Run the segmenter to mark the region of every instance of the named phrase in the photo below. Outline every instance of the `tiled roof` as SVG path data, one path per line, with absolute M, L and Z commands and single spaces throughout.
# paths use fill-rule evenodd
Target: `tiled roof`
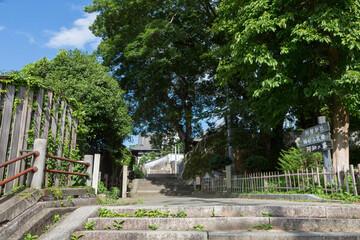
M 152 135 L 148 134 L 145 136 L 141 136 L 141 134 L 140 133 L 138 144 L 131 147 L 130 146 L 130 150 L 143 151 L 152 151 L 152 150 L 156 151 L 158 149 L 153 148 L 150 142 L 151 136 Z

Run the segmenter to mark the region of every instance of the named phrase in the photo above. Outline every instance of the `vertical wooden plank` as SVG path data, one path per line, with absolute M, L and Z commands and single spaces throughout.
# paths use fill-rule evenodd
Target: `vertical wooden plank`
M 67 119 L 68 125 L 66 126 L 65 133 L 65 146 L 68 146 L 68 153 L 70 153 L 71 149 L 71 144 L 67 145 L 71 140 L 70 137 L 71 137 L 72 121 L 72 109 L 69 107 L 68 106 Z M 74 164 L 72 163 L 70 163 L 69 166 L 68 171 L 71 172 L 73 171 Z M 71 186 L 71 175 L 68 175 L 68 181 L 67 185 L 70 186 Z M 70 158 L 70 155 L 66 156 L 63 157 Z
M 316 171 L 317 169 L 317 175 L 318 185 L 320 188 L 321 184 L 319 172 L 319 168 L 317 166 Z
M 302 188 L 305 189 L 305 182 L 304 173 L 304 169 L 301 170 L 301 174 L 302 178 L 301 176 L 302 180 Z
M 37 106 L 36 107 L 34 118 L 35 119 L 34 132 L 35 138 L 39 138 L 40 137 L 41 125 L 42 116 L 42 112 L 44 97 L 44 89 L 39 89 L 39 91 L 36 97 L 36 99 L 35 101 Z
M 11 125 L 12 117 L 13 105 L 15 94 L 15 86 L 11 85 L 7 85 L 6 91 L 4 105 L 2 113 L 1 125 L 0 136 L 0 164 L 5 162 L 6 161 L 8 146 L 9 136 Z M 0 168 L 0 180 L 2 180 L 4 175 L 4 168 Z M 1 191 L 1 186 L 0 189 Z
M 313 169 L 314 168 L 311 168 L 311 172 L 312 180 L 313 189 L 315 189 L 315 183 L 316 179 L 315 181 L 315 175 Z
M 298 185 L 298 189 L 301 190 L 300 177 L 300 173 L 298 168 L 297 170 L 297 175 Z
M 277 171 L 278 179 L 278 186 L 280 190 L 281 185 L 280 172 Z
M 15 158 L 19 156 L 20 140 L 22 140 L 22 135 L 24 128 L 25 123 L 24 110 L 23 105 L 24 107 L 24 100 L 26 92 L 26 88 L 25 87 L 21 87 L 19 92 L 17 96 L 17 98 L 19 102 L 16 106 L 14 118 L 13 128 L 12 131 L 10 147 L 9 160 Z M 7 171 L 7 177 L 9 177 L 13 176 L 19 172 L 20 168 L 20 163 L 18 160 L 17 162 L 9 165 Z M 5 192 L 7 192 L 14 188 L 17 184 L 18 180 L 16 182 L 15 180 L 10 182 L 5 185 Z
M 324 183 L 325 187 L 324 185 L 325 189 L 325 192 L 328 193 L 327 186 L 327 175 L 326 170 L 323 166 L 323 173 Z
M 63 153 L 64 139 L 65 132 L 66 114 L 67 102 L 64 100 L 62 100 L 61 103 L 61 109 L 62 109 L 60 121 L 60 132 L 58 142 L 57 156 L 60 157 L 62 157 Z M 60 174 L 56 174 L 55 177 L 55 186 L 59 186 L 60 182 L 60 178 L 61 178 Z M 60 160 L 58 160 L 58 169 L 62 170 L 61 169 L 62 161 Z M 67 181 L 66 182 L 67 184 Z
M 289 169 L 288 173 L 289 179 L 289 183 L 290 189 L 291 191 L 293 187 L 292 184 L 291 173 Z
M 51 112 L 53 101 L 53 92 L 50 90 L 48 90 L 47 93 L 48 98 L 47 102 L 47 106 L 46 110 L 44 114 L 44 119 L 43 130 L 41 136 L 41 138 L 46 139 L 48 139 L 48 135 L 50 124 L 51 116 Z M 46 182 L 47 184 L 47 181 Z
M 344 167 L 343 170 L 345 180 L 346 188 L 346 189 L 349 194 L 350 194 L 350 191 L 348 179 L 348 174 L 346 169 Z
M 292 170 L 290 174 L 290 170 L 289 173 L 290 175 L 291 173 L 292 178 L 293 186 L 296 187 L 296 180 L 294 172 L 294 170 Z
M 338 165 L 337 169 L 337 173 L 338 183 L 339 189 L 343 187 L 341 177 L 342 179 L 340 168 Z
M 286 171 L 284 171 L 284 174 L 286 186 L 286 191 L 290 190 L 288 188 L 288 181 Z
M 29 90 L 28 94 L 25 101 L 25 107 L 24 105 L 26 115 L 25 126 L 22 143 L 22 147 L 20 147 L 20 149 L 27 150 L 28 144 L 28 140 L 31 122 L 32 116 L 33 107 L 32 109 L 33 101 L 33 94 L 34 94 L 33 90 Z M 28 175 L 29 177 L 29 174 L 27 174 L 27 176 L 24 175 L 19 178 L 19 181 L 20 185 L 26 185 L 26 180 Z M 26 161 L 21 161 L 20 171 L 26 170 L 25 169 L 26 165 Z M 32 157 L 30 161 L 30 166 L 32 166 L 33 162 Z M 22 154 L 24 153 L 19 153 Z
M 306 167 L 306 171 L 307 183 L 307 187 L 310 187 L 309 180 L 309 173 L 307 168 Z

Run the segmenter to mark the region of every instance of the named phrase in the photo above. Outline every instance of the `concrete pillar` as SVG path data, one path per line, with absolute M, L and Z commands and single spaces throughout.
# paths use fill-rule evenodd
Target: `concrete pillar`
M 99 178 L 100 161 L 100 154 L 95 154 L 94 159 L 93 175 L 92 186 L 95 190 L 96 195 L 98 192 L 98 184 L 100 179 Z
M 38 171 L 34 173 L 30 183 L 30 187 L 35 187 L 33 188 L 41 189 L 42 188 L 42 184 L 44 177 L 45 162 L 46 158 L 45 156 L 46 154 L 47 144 L 47 140 L 43 139 L 35 139 L 34 144 L 33 150 L 39 152 L 40 154 L 34 162 L 34 167 L 37 167 Z
M 93 155 L 85 155 L 84 158 L 84 162 L 86 162 L 90 164 L 90 166 L 88 167 L 86 172 L 89 176 L 89 178 L 87 178 L 86 185 L 88 186 L 92 186 L 93 174 Z
M 232 167 L 233 166 L 229 165 L 227 166 L 226 167 L 226 185 L 227 191 L 231 192 L 231 185 L 232 177 L 232 173 L 231 171 Z
M 124 198 L 124 200 L 127 196 L 127 189 L 128 175 L 127 177 L 128 173 L 128 167 L 129 166 L 125 165 L 123 167 L 123 172 L 122 187 L 122 198 Z

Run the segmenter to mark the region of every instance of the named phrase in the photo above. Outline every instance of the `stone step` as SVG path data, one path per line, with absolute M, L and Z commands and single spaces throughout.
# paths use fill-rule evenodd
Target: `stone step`
M 93 231 L 80 231 L 73 233 L 77 236 L 83 234 L 80 240 L 91 240 L 95 239 L 100 240 L 115 240 L 119 239 L 144 240 L 161 240 L 166 239 L 173 240 L 171 239 L 184 240 L 275 240 L 337 240 L 353 240 L 360 239 L 359 234 L 349 233 L 317 233 L 295 232 L 222 232 L 184 231 L 176 231 L 172 232 L 168 231 L 138 231 L 116 230 L 97 230 Z
M 133 214 L 140 208 L 149 211 L 155 209 L 162 212 L 166 211 L 170 211 L 170 213 L 175 213 L 183 211 L 187 214 L 187 217 L 209 217 L 213 216 L 220 217 L 262 217 L 266 214 L 273 217 L 284 217 L 315 218 L 332 218 L 353 219 L 360 218 L 360 206 L 348 206 L 348 207 L 333 205 L 314 205 L 288 204 L 284 205 L 264 204 L 259 205 L 250 203 L 245 205 L 229 206 L 173 206 L 169 207 L 159 206 L 149 206 L 145 207 L 133 206 L 109 206 L 105 208 L 120 213 L 129 213 Z
M 20 228 L 24 225 L 25 225 L 27 221 L 40 212 L 43 211 L 46 206 L 46 203 L 37 203 L 31 207 L 26 210 L 11 221 L 4 224 L 0 227 L 0 231 L 1 235 L 0 234 L 0 239 L 9 239 L 9 237 L 13 234 Z
M 31 189 L 25 189 L 24 191 L 18 192 L 11 196 L 2 197 L 0 203 L 0 226 L 12 220 L 21 214 L 28 209 L 35 205 L 41 197 L 41 193 L 37 190 Z
M 176 176 L 174 174 L 166 173 L 161 174 L 151 173 L 152 174 L 148 174 L 146 178 L 148 179 L 157 178 L 171 178 L 176 179 Z
M 71 212 L 75 210 L 75 208 L 71 207 L 69 208 L 46 208 L 36 214 L 35 214 L 18 228 L 15 232 L 5 238 L 1 238 L 5 236 L 1 234 L 0 239 L 3 240 L 7 239 L 11 240 L 24 239 L 26 233 L 30 233 L 32 235 L 38 235 L 42 234 L 46 226 L 50 226 L 53 222 L 55 214 L 63 215 L 67 213 Z
M 123 218 L 97 218 L 89 218 L 87 222 L 95 222 L 94 229 L 101 230 L 111 229 L 115 230 L 116 222 L 121 222 L 122 229 L 127 230 L 150 230 L 149 225 L 156 225 L 158 229 L 164 231 L 190 231 L 196 229 L 196 226 L 202 226 L 200 230 L 211 231 L 245 231 L 249 230 L 253 231 L 260 230 L 266 230 L 267 226 L 272 228 L 269 230 L 296 232 L 341 232 L 360 233 L 360 219 L 354 219 L 320 218 L 288 218 L 283 217 L 279 218 L 273 217 L 221 217 L 199 218 Z
M 207 240 L 208 233 L 204 232 L 178 231 L 171 232 L 167 231 L 134 231 L 118 230 L 114 231 L 104 230 L 96 230 L 94 231 L 80 231 L 73 233 L 77 236 L 83 233 L 83 236 L 79 239 L 84 240 L 95 240 L 93 239 L 102 240 L 116 240 L 120 239 L 133 240 L 165 240 L 163 239 L 172 240 Z

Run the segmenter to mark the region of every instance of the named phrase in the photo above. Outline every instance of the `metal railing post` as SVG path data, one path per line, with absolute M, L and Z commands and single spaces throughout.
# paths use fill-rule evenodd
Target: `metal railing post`
M 45 139 L 35 139 L 34 144 L 34 148 L 33 146 L 34 151 L 38 151 L 39 152 L 39 156 L 37 158 L 34 162 L 34 168 L 35 166 L 38 170 L 38 171 L 34 173 L 31 180 L 30 187 L 35 187 L 33 188 L 41 189 L 42 187 L 42 183 L 44 178 L 44 174 L 46 154 L 47 140 Z

